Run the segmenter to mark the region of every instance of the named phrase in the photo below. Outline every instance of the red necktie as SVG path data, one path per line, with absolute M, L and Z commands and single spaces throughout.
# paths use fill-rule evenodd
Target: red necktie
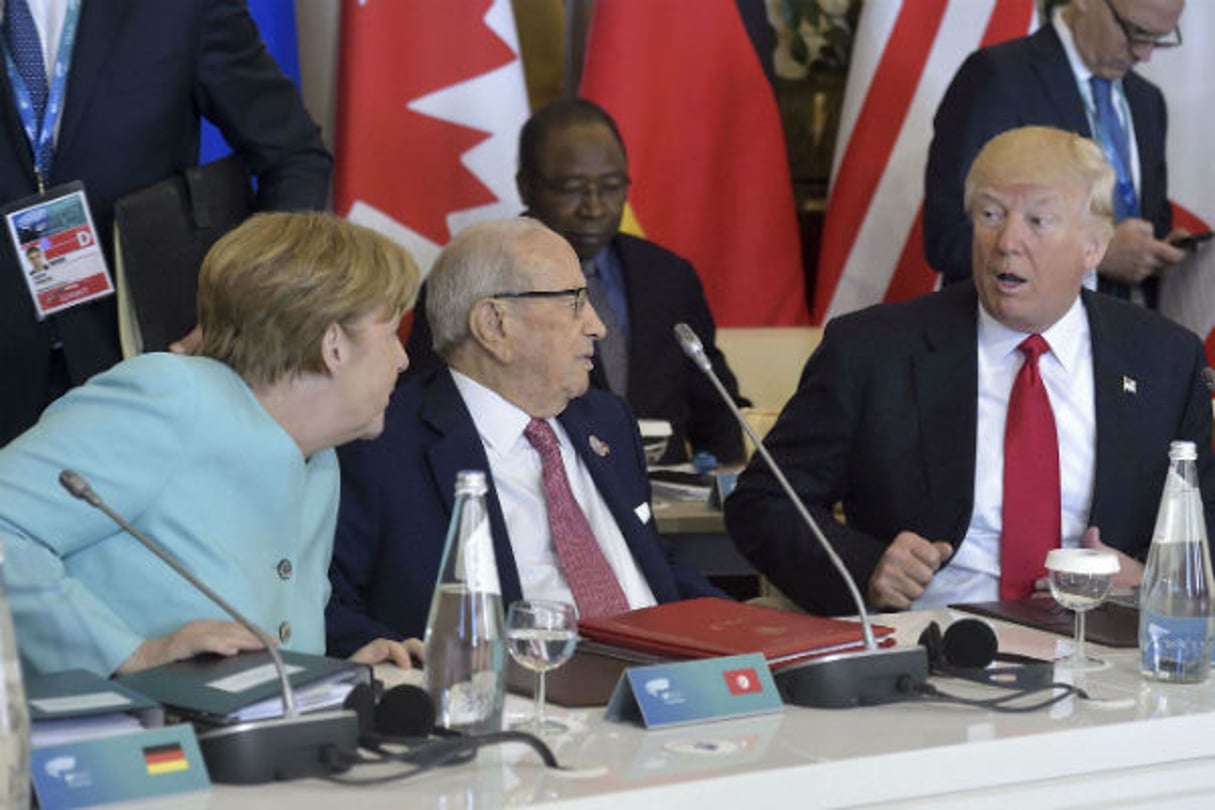
M 593 533 L 585 515 L 573 496 L 566 474 L 557 438 L 551 426 L 543 420 L 531 419 L 523 434 L 541 456 L 543 481 L 550 529 L 560 566 L 573 595 L 581 619 L 619 614 L 630 609 L 627 600 Z
M 1050 400 L 1039 372 L 1038 359 L 1051 348 L 1040 335 L 1035 334 L 1024 340 L 1018 347 L 1025 359 L 1012 388 L 1007 411 L 1004 457 L 1000 595 L 1002 599 L 1015 599 L 1030 595 L 1035 581 L 1045 574 L 1044 562 L 1048 551 L 1059 546 L 1061 534 L 1061 503 L 1058 441 Z

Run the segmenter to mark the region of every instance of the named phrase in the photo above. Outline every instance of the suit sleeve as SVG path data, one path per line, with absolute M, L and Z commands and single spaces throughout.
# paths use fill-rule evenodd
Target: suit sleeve
M 268 54 L 244 3 L 233 0 L 212 0 L 204 15 L 194 93 L 200 112 L 216 124 L 234 150 L 246 158 L 258 181 L 258 204 L 262 210 L 288 210 L 323 209 L 327 203 L 332 160 L 321 139 L 320 129 L 305 110 L 298 90 Z
M 863 376 L 847 345 L 859 335 L 842 336 L 834 323 L 828 325 L 821 345 L 808 361 L 797 389 L 764 443 L 858 584 L 862 593 L 887 544 L 836 521 L 833 506 L 845 498 L 854 473 L 852 458 L 860 425 Z M 758 453 L 740 477 L 736 490 L 725 502 L 727 531 L 742 554 L 789 598 L 811 612 L 830 615 L 855 613 L 856 609 L 845 584 Z
M 380 501 L 383 493 L 373 460 L 374 447 L 370 442 L 357 441 L 338 449 L 341 466 L 341 496 L 334 548 L 329 574 L 332 591 L 325 614 L 327 654 L 346 658 L 366 644 L 378 638 L 403 639 L 403 635 L 373 618 L 367 600 L 373 577 L 380 563 L 381 545 L 392 532 L 382 524 Z
M 941 273 L 946 284 L 971 277 L 972 227 L 964 208 L 965 179 L 971 164 L 984 144 L 994 135 L 1019 125 L 1014 104 L 1008 102 L 1015 94 L 1002 88 L 1002 78 L 986 53 L 979 51 L 967 58 L 946 91 L 933 120 L 934 132 L 925 173 L 923 225 L 926 258 L 933 269 Z
M 741 430 L 733 414 L 709 379 L 689 362 L 688 375 L 688 422 L 687 437 L 694 451 L 706 451 L 712 453 L 722 464 L 743 461 L 743 444 Z M 751 403 L 740 396 L 737 380 L 715 342 L 715 326 L 699 278 L 689 266 L 689 288 L 684 297 L 687 303 L 686 320 L 702 341 L 714 371 L 736 404 L 743 408 Z

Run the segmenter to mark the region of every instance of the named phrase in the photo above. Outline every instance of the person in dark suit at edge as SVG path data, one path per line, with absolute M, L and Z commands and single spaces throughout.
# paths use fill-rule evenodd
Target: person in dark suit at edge
M 113 202 L 126 194 L 166 178 L 198 162 L 200 115 L 212 120 L 256 175 L 260 210 L 322 209 L 326 203 L 332 162 L 317 127 L 305 111 L 297 90 L 267 53 L 243 0 L 129 0 L 119 3 L 91 0 L 4 0 L 3 43 L 9 53 L 28 53 L 36 46 L 46 68 L 63 61 L 68 70 L 60 115 L 47 114 L 42 121 L 53 135 L 53 149 L 40 179 L 46 188 L 76 180 L 83 181 L 96 228 L 108 258 L 112 259 Z M 38 321 L 23 275 L 24 263 L 8 243 L 0 248 L 0 447 L 33 424 L 50 401 L 121 359 L 114 297 L 96 299 Z M 0 70 L 0 204 L 33 195 L 39 188 L 35 157 L 16 102 L 15 85 L 26 79 Z M 60 54 L 64 31 L 76 20 L 74 45 Z
M 1048 23 L 1034 34 L 978 50 L 968 57 L 953 79 L 938 108 L 926 172 L 923 228 L 927 260 L 947 285 L 970 278 L 971 223 L 963 207 L 963 187 L 967 169 L 983 144 L 998 133 L 1024 125 L 1054 126 L 1101 142 L 1109 159 L 1120 150 L 1123 169 L 1115 168 L 1121 190 L 1115 201 L 1116 228 L 1105 257 L 1085 286 L 1155 307 L 1156 278 L 1182 260 L 1186 253 L 1168 242 L 1187 233 L 1172 229 L 1172 210 L 1167 198 L 1166 109 L 1162 91 L 1133 71 L 1135 64 L 1149 59 L 1155 49 L 1181 44 L 1179 21 L 1185 0 L 1073 0 L 1055 9 Z M 1116 125 L 1103 126 L 1097 96 L 1108 92 L 1111 112 L 1117 119 Z
M 1113 231 L 1111 203 L 1113 173 L 1095 142 L 1059 130 L 1032 126 L 1002 133 L 985 146 L 969 170 L 965 199 L 974 227 L 973 280 L 905 303 L 880 305 L 833 320 L 766 443 L 873 606 L 884 610 L 1023 597 L 1043 585 L 1045 555 L 1051 546 L 1113 548 L 1122 562 L 1117 584 L 1137 585 L 1151 538 L 1172 440 L 1194 441 L 1208 527 L 1215 512 L 1215 470 L 1211 450 L 1212 415 L 1202 346 L 1194 334 L 1143 308 L 1081 287 L 1083 277 L 1100 262 Z M 856 611 L 844 585 L 766 468 L 753 460 L 725 505 L 727 528 L 740 551 L 786 595 L 807 610 L 831 615 Z M 832 507 L 841 501 L 846 525 L 833 520 Z M 1040 431 L 1026 438 L 1019 427 L 1032 422 Z
M 723 463 L 742 461 L 743 447 L 739 426 L 708 380 L 686 359 L 673 336 L 674 324 L 685 321 L 701 336 L 713 367 L 736 402 L 745 406 L 734 376 L 715 342 L 715 327 L 698 275 L 688 261 L 650 241 L 619 232 L 630 181 L 625 146 L 614 120 L 598 105 L 583 99 L 565 99 L 550 103 L 535 113 L 520 131 L 518 186 L 528 216 L 535 217 L 565 238 L 577 252 L 595 308 L 607 326 L 607 336 L 597 344 L 592 384 L 624 397 L 639 418 L 667 420 L 673 431 L 663 462 L 685 461 L 689 443 L 693 452 L 706 450 Z M 420 302 L 407 347 L 414 364 L 411 374 L 421 374 L 440 363 L 430 346 L 430 330 Z
M 342 494 L 331 575 L 333 591 L 327 610 L 328 650 L 341 656 L 376 637 L 398 638 L 423 634 L 451 514 L 456 473 L 468 469 L 488 472 L 490 524 L 504 604 L 522 598 L 552 598 L 575 602 L 582 616 L 603 615 L 693 596 L 723 595 L 697 571 L 670 563 L 661 548 L 650 505 L 650 492 L 637 425 L 625 401 L 606 391 L 588 390 L 594 343 L 605 329 L 588 297 L 576 255 L 565 240 L 532 218 L 477 224 L 457 234 L 440 255 L 430 275 L 427 306 L 437 348 L 447 365 L 400 384 L 387 411 L 384 435 L 375 442 L 356 442 L 341 448 Z M 577 524 L 578 541 L 598 566 L 592 584 L 612 593 L 587 596 L 578 584 L 587 571 L 566 556 L 568 519 Z M 553 475 L 565 482 L 565 509 L 554 506 Z

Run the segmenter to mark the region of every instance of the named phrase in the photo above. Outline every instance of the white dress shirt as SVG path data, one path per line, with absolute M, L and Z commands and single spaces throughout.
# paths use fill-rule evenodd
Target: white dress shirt
M 489 460 L 490 471 L 500 502 L 525 599 L 553 599 L 573 603 L 573 596 L 559 566 L 548 522 L 540 456 L 522 433 L 532 417 L 494 391 L 452 369 L 453 380 L 470 413 Z M 615 573 L 631 610 L 657 604 L 650 587 L 641 573 L 614 518 L 557 418 L 546 419 L 558 438 L 562 458 L 573 495 L 581 507 L 610 567 Z
M 1025 358 L 1016 348 L 1029 335 L 1006 328 L 978 306 L 978 401 L 973 511 L 967 533 L 948 564 L 937 573 L 923 595 L 912 604 L 913 609 L 931 608 L 955 602 L 993 601 L 999 598 L 1000 544 L 1002 522 L 1005 419 L 1012 386 Z M 1059 443 L 1062 542 L 1065 547 L 1077 546 L 1088 524 L 1095 474 L 1096 423 L 1090 330 L 1084 306 L 1078 298 L 1064 316 L 1042 334 L 1052 350 L 1039 358 L 1039 369 L 1052 406 Z

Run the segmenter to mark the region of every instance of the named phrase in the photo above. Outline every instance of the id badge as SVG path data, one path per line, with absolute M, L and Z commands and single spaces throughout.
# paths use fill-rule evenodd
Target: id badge
M 1 208 L 17 259 L 40 321 L 53 314 L 114 293 L 114 289 L 81 181 L 77 181 L 48 189 L 45 193 L 17 201 Z

